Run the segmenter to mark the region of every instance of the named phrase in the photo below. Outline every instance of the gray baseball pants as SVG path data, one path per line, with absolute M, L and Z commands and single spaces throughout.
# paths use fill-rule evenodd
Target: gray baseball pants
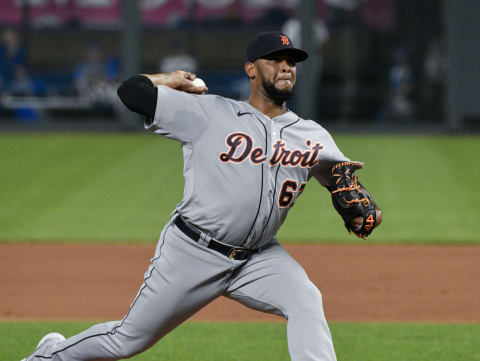
M 330 332 L 324 316 L 321 293 L 309 279 L 304 270 L 276 240 L 246 261 L 232 260 L 191 240 L 170 221 L 163 230 L 153 258 L 144 277 L 144 281 L 126 316 L 120 321 L 101 323 L 52 347 L 39 348 L 34 354 L 33 361 L 51 360 L 56 361 L 114 360 L 127 358 L 146 350 L 168 333 L 213 300 L 222 295 L 235 300 L 253 309 L 283 316 L 288 320 L 287 327 L 288 350 L 292 361 L 332 361 L 336 359 Z

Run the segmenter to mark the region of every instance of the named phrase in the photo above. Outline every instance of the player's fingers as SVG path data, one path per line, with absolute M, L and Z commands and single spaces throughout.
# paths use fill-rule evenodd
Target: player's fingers
M 376 227 L 380 225 L 382 221 L 383 217 L 382 216 L 382 211 L 378 209 L 376 209 L 376 225 L 375 225 Z
M 192 81 L 196 78 L 196 75 L 192 73 L 188 72 L 185 73 L 185 78 Z
M 354 230 L 359 231 L 362 226 L 363 222 L 363 218 L 361 217 L 356 217 L 350 221 L 350 225 L 353 229 Z
M 188 91 L 189 93 L 198 94 L 202 94 L 208 91 L 208 88 L 205 86 L 195 86 Z

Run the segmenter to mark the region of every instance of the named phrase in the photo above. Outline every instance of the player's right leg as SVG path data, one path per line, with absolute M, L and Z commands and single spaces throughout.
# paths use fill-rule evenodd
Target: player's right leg
M 336 357 L 331 336 L 323 309 L 321 293 L 309 279 L 302 266 L 291 257 L 288 253 L 278 242 L 274 242 L 259 252 L 253 255 L 249 261 L 233 275 L 229 282 L 226 292 L 226 296 L 254 309 L 283 316 L 288 320 L 287 327 L 288 348 L 292 361 L 336 361 Z
M 98 324 L 85 331 L 62 342 L 39 347 L 27 361 L 79 361 L 96 359 L 113 360 L 130 357 L 147 349 L 165 335 L 200 309 L 223 293 L 226 282 L 230 276 L 232 264 L 228 259 L 214 251 L 199 245 L 187 237 L 170 222 L 163 230 L 155 255 L 145 275 L 143 283 L 124 320 Z

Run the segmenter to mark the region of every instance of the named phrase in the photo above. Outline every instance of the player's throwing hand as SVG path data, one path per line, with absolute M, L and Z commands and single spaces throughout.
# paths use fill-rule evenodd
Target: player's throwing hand
M 176 90 L 194 94 L 202 94 L 208 91 L 208 88 L 205 86 L 197 86 L 192 82 L 196 79 L 196 75 L 190 72 L 180 70 L 176 70 L 172 72 L 165 74 L 141 74 L 151 80 L 154 86 L 160 85 L 164 85 Z

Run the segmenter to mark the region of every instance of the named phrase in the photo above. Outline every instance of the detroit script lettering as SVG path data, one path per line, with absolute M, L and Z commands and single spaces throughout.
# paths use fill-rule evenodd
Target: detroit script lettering
M 230 134 L 227 138 L 225 142 L 228 148 L 227 152 L 223 152 L 218 156 L 222 162 L 240 163 L 248 159 L 254 164 L 264 163 L 267 159 L 265 152 L 261 147 L 256 147 L 252 139 L 248 134 L 238 132 Z M 282 166 L 289 166 L 312 167 L 318 162 L 318 154 L 324 147 L 319 143 L 312 144 L 311 140 L 306 139 L 305 143 L 309 150 L 302 151 L 298 149 L 289 149 L 285 147 L 285 142 L 281 140 L 277 140 L 273 145 L 273 153 L 269 161 L 270 166 L 275 166 L 279 164 Z

